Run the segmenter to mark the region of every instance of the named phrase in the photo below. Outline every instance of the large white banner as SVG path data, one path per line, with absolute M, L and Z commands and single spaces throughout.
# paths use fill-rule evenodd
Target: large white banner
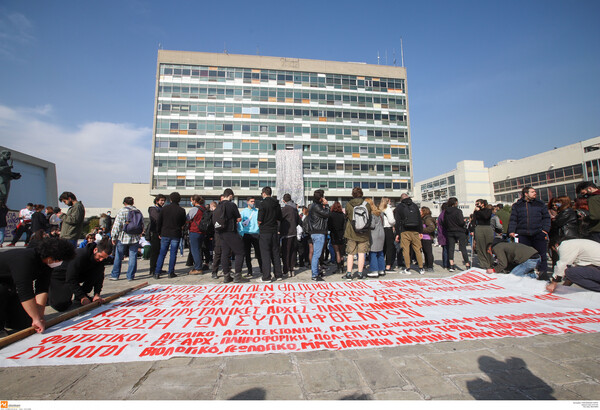
M 0 350 L 0 366 L 64 365 L 165 359 L 176 356 L 201 357 L 278 352 L 282 353 L 326 349 L 340 350 L 475 339 L 530 336 L 538 334 L 588 333 L 600 331 L 600 294 L 580 289 L 560 287 L 555 294 L 547 294 L 544 282 L 510 275 L 487 274 L 475 268 L 448 278 L 438 279 L 413 278 L 400 280 L 373 280 L 349 282 L 204 285 L 153 285 L 132 293 L 107 305 Z

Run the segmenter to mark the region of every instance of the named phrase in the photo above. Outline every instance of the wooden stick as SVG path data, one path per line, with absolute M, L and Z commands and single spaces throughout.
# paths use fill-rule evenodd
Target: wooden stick
M 80 315 L 101 305 L 99 301 L 96 301 L 79 308 L 65 313 L 46 322 L 46 329 L 76 316 Z M 0 340 L 0 349 L 13 343 L 23 339 L 37 332 L 35 330 L 32 326 L 27 328 L 22 330 L 1 339 Z M 148 282 L 144 282 L 139 285 L 124 290 L 104 299 L 104 303 L 108 303 L 124 295 L 133 291 L 138 290 L 148 285 Z

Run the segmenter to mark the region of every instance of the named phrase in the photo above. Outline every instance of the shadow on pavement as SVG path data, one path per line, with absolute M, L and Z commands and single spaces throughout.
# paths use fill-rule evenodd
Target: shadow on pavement
M 503 362 L 488 356 L 481 356 L 478 360 L 480 370 L 488 375 L 490 382 L 478 378 L 467 382 L 467 389 L 474 399 L 479 400 L 521 400 L 525 397 L 518 391 L 523 386 L 519 386 L 520 381 L 526 382 L 526 386 L 531 387 L 535 387 L 537 400 L 556 400 L 551 394 L 555 391 L 549 385 L 529 371 L 525 362 L 523 359 L 512 357 Z
M 231 400 L 266 400 L 266 391 L 261 388 L 252 388 L 239 393 L 228 399 Z

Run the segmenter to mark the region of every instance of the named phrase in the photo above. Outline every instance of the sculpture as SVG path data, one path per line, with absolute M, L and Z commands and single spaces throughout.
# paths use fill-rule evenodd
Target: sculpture
M 12 160 L 9 165 L 9 161 L 11 158 L 11 152 L 5 150 L 0 153 L 0 200 L 7 203 L 9 193 L 11 180 L 21 178 L 21 173 L 12 172 L 13 164 L 12 166 Z

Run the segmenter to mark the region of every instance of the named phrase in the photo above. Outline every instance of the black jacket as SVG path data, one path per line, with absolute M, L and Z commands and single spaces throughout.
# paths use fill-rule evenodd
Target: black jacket
M 447 208 L 445 212 L 443 224 L 446 232 L 461 232 L 465 233 L 465 223 L 463 214 L 461 209 L 456 206 L 452 206 Z
M 346 220 L 345 215 L 341 212 L 330 212 L 328 220 L 328 227 L 332 239 L 334 244 L 339 244 L 343 243 L 344 238 L 345 224 Z
M 576 210 L 572 208 L 567 208 L 560 212 L 559 212 L 554 220 L 551 224 L 551 228 L 549 234 L 551 244 L 557 243 L 558 240 L 571 239 L 579 238 L 578 219 L 578 215 Z
M 398 204 L 394 210 L 394 216 L 396 223 L 396 234 L 398 235 L 402 232 L 406 231 L 410 231 L 422 233 L 423 231 L 423 224 L 419 209 L 417 205 L 413 202 L 411 198 L 405 198 Z M 414 224 L 407 223 L 408 214 L 409 210 L 413 212 L 416 219 Z
M 330 210 L 329 205 L 324 205 L 320 203 L 313 202 L 310 207 L 308 217 L 309 217 L 310 233 L 313 234 L 323 234 L 327 235 L 328 228 L 328 219 L 330 214 Z
M 289 237 L 296 236 L 297 231 L 296 230 L 298 225 L 301 223 L 299 214 L 295 203 L 291 202 L 285 205 L 281 210 L 282 218 L 280 226 L 280 233 L 282 237 Z
M 7 215 L 9 210 L 8 207 L 4 206 L 5 207 L 0 207 L 0 228 L 8 226 L 7 225 Z
M 149 217 L 150 221 L 149 224 L 148 231 L 152 233 L 157 233 L 157 224 L 159 215 L 162 209 L 163 208 L 156 205 L 148 208 Z
M 549 232 L 551 225 L 551 219 L 546 205 L 541 201 L 536 199 L 529 202 L 521 198 L 513 205 L 509 224 L 508 233 L 514 233 L 527 236 L 535 235 L 543 231 Z
M 176 238 L 182 238 L 182 229 L 186 222 L 186 214 L 184 209 L 179 204 L 171 203 L 171 204 L 164 206 L 159 214 L 157 222 L 157 231 L 161 237 Z
M 282 219 L 282 211 L 278 201 L 272 197 L 265 197 L 260 205 L 257 218 L 260 233 L 278 233 L 278 224 Z
M 94 294 L 100 294 L 103 286 L 105 261 L 99 262 L 95 261 L 94 256 L 94 250 L 98 244 L 91 242 L 83 248 L 76 249 L 74 259 L 70 261 L 64 261 L 63 264 L 53 270 L 52 275 L 54 279 L 58 279 L 66 283 L 75 296 L 75 300 L 79 301 L 87 295 L 80 284 L 83 283 L 88 283 L 92 285 Z
M 492 210 L 490 209 L 484 208 L 474 212 L 473 216 L 475 221 L 475 226 L 489 226 L 490 224 L 491 219 L 492 215 Z
M 6 251 L 0 253 L 0 282 L 11 288 L 15 289 L 21 302 L 33 299 L 35 295 L 48 292 L 52 269 L 42 261 L 37 249 L 33 248 L 23 248 L 21 249 L 13 249 Z
M 47 219 L 43 213 L 37 211 L 32 214 L 31 221 L 31 229 L 32 233 L 34 233 L 42 229 L 45 233 L 50 227 L 50 226 Z

